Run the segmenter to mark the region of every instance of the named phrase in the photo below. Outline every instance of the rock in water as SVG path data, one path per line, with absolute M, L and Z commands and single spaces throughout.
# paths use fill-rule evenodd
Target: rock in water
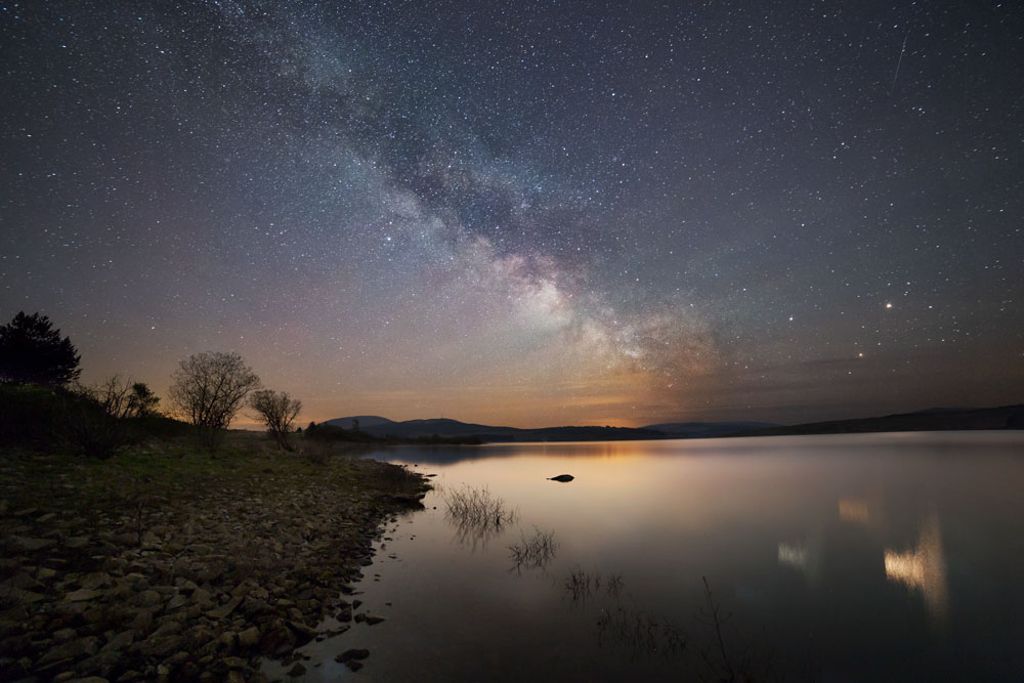
M 574 480 L 574 476 L 569 474 L 561 474 L 554 477 L 549 478 L 548 480 L 560 482 L 564 483 L 569 482 Z

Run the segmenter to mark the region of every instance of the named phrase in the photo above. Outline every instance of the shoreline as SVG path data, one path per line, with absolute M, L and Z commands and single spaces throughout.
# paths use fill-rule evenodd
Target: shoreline
M 258 666 L 265 657 L 290 663 L 296 648 L 314 639 L 343 632 L 355 615 L 344 595 L 372 561 L 374 540 L 383 532 L 383 523 L 402 512 L 418 509 L 428 486 L 424 478 L 392 464 L 344 455 L 309 457 L 274 450 L 263 436 L 232 433 L 223 451 L 211 456 L 177 443 L 160 442 L 134 449 L 106 461 L 24 452 L 6 452 L 0 465 L 0 680 L 69 680 L 92 677 L 91 681 L 178 680 L 268 681 Z M 331 633 L 317 630 L 329 616 L 339 624 Z

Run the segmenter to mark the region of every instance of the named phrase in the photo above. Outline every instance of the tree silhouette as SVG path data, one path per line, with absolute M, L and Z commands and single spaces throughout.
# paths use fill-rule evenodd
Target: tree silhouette
M 136 382 L 132 384 L 131 391 L 129 396 L 130 416 L 139 417 L 146 417 L 158 414 L 157 405 L 160 400 L 144 382 Z
M 213 446 L 220 431 L 227 427 L 242 405 L 247 396 L 261 384 L 259 378 L 237 353 L 212 352 L 195 354 L 183 360 L 172 376 L 173 381 L 169 394 L 173 405 L 181 416 L 204 432 L 208 439 L 208 445 Z
M 258 419 L 266 425 L 269 431 L 280 447 L 286 450 L 292 450 L 288 441 L 288 433 L 292 430 L 295 419 L 301 409 L 301 402 L 291 398 L 287 392 L 265 389 L 254 392 L 250 398 L 250 407 L 257 412 Z
M 144 382 L 134 382 L 130 379 L 123 379 L 118 375 L 114 375 L 105 381 L 93 387 L 87 387 L 82 390 L 85 395 L 94 401 L 110 416 L 117 419 L 148 417 L 157 414 L 156 407 L 160 400 Z
M 21 311 L 6 325 L 0 326 L 0 380 L 16 383 L 31 383 L 54 387 L 62 387 L 78 379 L 81 371 L 79 367 L 80 356 L 68 337 L 61 338 L 59 330 L 55 328 L 47 316 L 36 313 L 28 315 Z

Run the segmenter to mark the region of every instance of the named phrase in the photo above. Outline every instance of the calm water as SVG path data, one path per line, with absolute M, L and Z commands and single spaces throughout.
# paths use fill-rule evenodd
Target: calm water
M 387 618 L 377 625 L 357 624 L 346 634 L 308 647 L 310 680 L 444 681 L 547 680 L 698 680 L 726 661 L 766 679 L 842 681 L 889 680 L 1024 680 L 1024 433 L 997 432 L 857 435 L 643 442 L 490 445 L 485 447 L 400 448 L 373 455 L 437 475 L 426 508 L 393 523 L 359 590 L 366 611 Z M 445 496 L 465 485 L 484 487 L 518 511 L 516 521 L 499 529 L 460 526 L 445 515 Z M 553 533 L 555 555 L 517 568 L 508 548 L 538 531 Z M 358 675 L 332 660 L 337 653 L 352 647 L 368 648 L 372 654 Z M 723 616 L 723 661 L 701 577 L 706 577 Z M 571 472 L 577 480 L 563 485 L 544 478 Z

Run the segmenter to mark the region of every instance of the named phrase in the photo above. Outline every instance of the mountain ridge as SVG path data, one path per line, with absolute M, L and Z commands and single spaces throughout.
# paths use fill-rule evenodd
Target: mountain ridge
M 352 430 L 357 420 L 360 431 L 375 437 L 398 439 L 411 439 L 435 437 L 446 438 L 474 438 L 490 442 L 531 441 L 613 440 L 684 438 L 715 436 L 738 433 L 748 429 L 775 426 L 770 423 L 725 422 L 721 423 L 671 423 L 640 427 L 582 426 L 566 425 L 536 428 L 524 428 L 467 423 L 449 418 L 436 418 L 395 421 L 379 416 L 344 416 L 327 420 L 323 424 Z
M 359 430 L 374 437 L 393 439 L 452 438 L 493 442 L 536 441 L 639 440 L 686 438 L 715 438 L 733 436 L 759 436 L 914 431 L 1024 429 L 1024 403 L 987 408 L 935 408 L 873 417 L 784 425 L 753 421 L 693 422 L 658 423 L 639 427 L 581 426 L 568 425 L 537 428 L 523 428 L 468 423 L 448 418 L 417 419 L 404 421 L 369 415 L 344 417 L 327 420 L 324 424 L 351 430 L 358 419 Z

